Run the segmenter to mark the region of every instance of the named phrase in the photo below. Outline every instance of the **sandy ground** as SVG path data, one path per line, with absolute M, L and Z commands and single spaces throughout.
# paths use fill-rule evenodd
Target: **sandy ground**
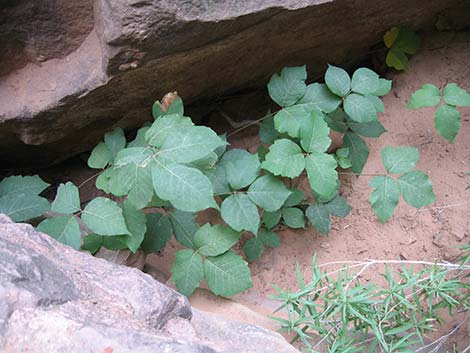
M 190 299 L 195 307 L 240 320 L 254 323 L 273 329 L 277 328 L 276 324 L 266 317 L 280 304 L 267 298 L 274 293 L 273 284 L 285 289 L 298 289 L 295 273 L 296 263 L 308 275 L 313 254 L 317 254 L 319 263 L 335 261 L 375 259 L 435 260 L 454 261 L 461 255 L 457 246 L 470 243 L 470 189 L 465 190 L 470 184 L 470 158 L 470 108 L 461 108 L 461 128 L 454 144 L 450 144 L 435 132 L 433 120 L 433 108 L 407 110 L 406 105 L 412 93 L 427 82 L 442 87 L 452 81 L 470 91 L 470 38 L 468 34 L 448 34 L 426 35 L 422 49 L 411 59 L 409 71 L 402 73 L 390 73 L 385 76 L 393 81 L 393 89 L 383 100 L 386 112 L 378 117 L 389 132 L 376 139 L 367 139 L 371 154 L 360 178 L 347 173 L 341 175 L 342 182 L 341 193 L 354 208 L 346 219 L 333 219 L 331 232 L 328 237 L 320 235 L 312 228 L 301 230 L 279 230 L 282 245 L 278 248 L 265 250 L 262 258 L 250 266 L 253 278 L 253 288 L 228 300 L 216 298 L 204 289 L 198 290 Z M 381 148 L 386 145 L 397 146 L 416 146 L 422 155 L 416 169 L 425 171 L 431 178 L 437 199 L 433 205 L 417 210 L 401 201 L 392 219 L 383 226 L 374 214 L 368 202 L 370 174 L 384 173 L 380 153 Z M 173 241 L 161 253 L 148 256 L 145 269 L 156 278 L 171 285 L 169 278 L 175 251 L 182 248 Z M 255 126 L 232 136 L 229 141 L 233 147 L 247 148 L 254 153 L 259 143 L 257 136 L 257 127 Z M 464 324 L 457 334 L 451 337 L 447 343 L 457 342 L 462 348 L 470 343 L 470 337 Z M 70 165 L 56 168 L 54 173 L 61 171 L 61 178 L 76 180 L 79 167 Z M 237 108 L 238 118 L 247 119 L 257 118 L 263 109 L 256 108 L 256 114 L 250 115 L 249 106 Z M 463 317 L 459 316 L 451 319 L 436 335 L 443 334 L 461 321 Z M 212 125 L 222 133 L 227 125 L 220 118 Z M 96 195 L 90 183 L 82 188 L 82 194 Z M 215 220 L 216 214 L 209 212 L 201 216 L 200 221 Z M 78 173 L 82 181 L 93 173 Z

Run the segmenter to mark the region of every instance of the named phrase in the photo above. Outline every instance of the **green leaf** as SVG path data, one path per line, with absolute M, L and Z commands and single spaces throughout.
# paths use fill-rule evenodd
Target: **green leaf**
M 470 94 L 456 84 L 454 83 L 448 83 L 444 89 L 443 98 L 446 103 L 453 106 L 468 107 L 470 106 Z
M 306 81 L 307 75 L 306 66 L 301 66 L 299 67 L 287 67 L 283 68 L 280 75 L 274 74 L 268 84 L 268 92 L 273 101 L 282 107 L 290 106 L 294 104 L 304 95 L 306 88 L 305 79 Z
M 117 128 L 110 132 L 106 133 L 104 136 L 104 142 L 110 153 L 110 159 L 112 162 L 119 151 L 125 148 L 126 142 L 126 141 L 123 130 L 121 128 Z
M 0 198 L 0 212 L 8 216 L 15 222 L 21 222 L 40 216 L 48 211 L 50 207 L 49 201 L 44 198 L 32 194 L 18 193 L 20 194 L 13 193 L 9 193 Z
M 372 95 L 377 96 L 384 96 L 388 94 L 391 90 L 392 85 L 392 81 L 383 78 L 379 78 L 379 87 L 375 92 L 371 93 Z
M 84 238 L 83 243 L 81 247 L 82 250 L 84 250 L 88 251 L 93 255 L 97 253 L 101 247 L 103 243 L 103 236 L 98 235 L 93 233 L 91 233 Z
M 115 167 L 119 167 L 124 166 L 131 164 L 137 164 L 142 165 L 148 163 L 152 156 L 152 151 L 145 147 L 130 147 L 123 149 L 118 152 L 113 163 Z
M 421 44 L 421 40 L 419 36 L 415 33 L 409 30 L 405 27 L 400 26 L 398 29 L 398 33 L 394 42 L 393 43 L 392 48 L 403 52 L 407 54 L 415 54 Z
M 413 147 L 395 147 L 387 146 L 382 148 L 381 152 L 382 158 L 383 163 L 388 172 L 392 174 L 397 174 L 404 173 L 414 168 L 416 164 L 419 159 L 419 152 L 417 148 Z
M 123 196 L 129 193 L 130 188 L 135 181 L 135 176 L 132 170 L 137 170 L 131 165 L 123 165 L 125 166 L 114 167 L 107 170 L 102 174 L 102 177 L 97 179 L 97 187 L 101 188 L 107 192 L 112 194 L 116 196 Z
M 67 214 L 72 214 L 80 210 L 80 204 L 79 191 L 77 187 L 71 182 L 67 182 L 66 184 L 60 184 L 57 191 L 57 194 L 52 204 L 51 209 L 53 212 Z
M 309 112 L 313 110 L 320 110 L 323 112 L 328 113 L 332 112 L 337 109 L 341 102 L 341 98 L 331 92 L 328 88 L 326 84 L 313 83 L 313 84 L 308 85 L 304 96 L 299 102 L 299 104 L 302 104 Z
M 384 105 L 381 99 L 378 97 L 374 95 L 366 95 L 365 98 L 369 100 L 374 106 L 376 110 L 377 114 L 379 112 L 384 113 L 385 110 Z
M 262 121 L 259 131 L 259 136 L 261 141 L 266 144 L 270 144 L 274 143 L 275 140 L 279 138 L 281 134 L 275 129 L 274 123 L 274 119 L 271 115 Z
M 349 148 L 346 147 L 337 149 L 334 156 L 339 166 L 344 169 L 347 169 L 352 167 L 352 163 L 349 159 Z
M 330 129 L 324 119 L 324 115 L 318 111 L 313 111 L 308 119 L 301 128 L 300 133 L 300 143 L 303 149 L 308 152 L 325 152 L 331 144 L 331 138 L 329 137 Z
M 223 226 L 219 224 L 212 226 L 208 223 L 205 223 L 196 233 L 194 239 L 194 243 L 197 248 L 199 253 L 205 256 L 217 256 L 227 251 L 239 241 L 240 233 L 235 231 L 229 227 Z
M 338 195 L 329 202 L 324 204 L 324 205 L 327 209 L 329 213 L 336 217 L 344 218 L 345 217 L 349 214 L 352 209 L 352 208 L 348 202 L 342 197 Z
M 50 185 L 42 180 L 38 175 L 30 176 L 24 176 L 19 175 L 15 176 L 11 176 L 3 179 L 0 183 L 0 197 L 12 194 L 27 194 L 29 195 L 34 194 L 38 195 L 43 191 Z
M 182 117 L 184 113 L 184 105 L 182 99 L 178 96 L 176 92 L 169 92 L 162 100 L 162 102 L 157 101 L 153 104 L 152 109 L 152 115 L 154 119 L 156 119 L 164 115 L 170 115 L 175 114 L 180 117 Z
M 304 214 L 301 209 L 294 207 L 286 207 L 288 208 L 284 208 L 280 211 L 282 212 L 282 217 L 286 225 L 291 228 L 304 228 L 305 226 L 305 219 Z
M 182 98 L 178 96 L 177 96 L 173 98 L 170 104 L 167 109 L 166 114 L 170 115 L 171 114 L 176 114 L 181 117 L 184 115 L 184 104 Z
M 215 152 L 217 156 L 219 159 L 226 151 L 228 145 L 227 138 L 227 134 L 226 133 L 219 135 L 219 137 L 223 142 L 224 140 L 225 144 L 219 147 L 214 150 L 214 154 Z
M 152 179 L 154 188 L 157 195 L 161 198 L 169 201 L 178 209 L 182 211 L 195 212 L 201 211 L 208 208 L 218 208 L 213 196 L 213 189 L 209 179 L 201 172 L 197 169 L 178 164 L 166 165 L 161 164 L 161 163 L 152 167 Z
M 408 68 L 408 58 L 404 52 L 400 51 L 401 50 L 392 49 L 388 51 L 386 58 L 386 64 L 388 67 L 392 67 L 396 69 L 397 70 L 407 70 Z
M 238 193 L 230 196 L 224 200 L 221 206 L 221 215 L 223 219 L 229 226 L 238 231 L 246 230 L 256 234 L 258 230 L 260 221 L 257 207 L 249 198 L 247 195 Z
M 197 253 L 190 249 L 183 249 L 175 253 L 175 259 L 171 269 L 173 282 L 174 281 L 179 292 L 184 295 L 189 297 L 200 284 L 204 275 L 203 268 L 203 261 L 201 256 Z
M 225 144 L 226 144 L 212 129 L 202 126 L 193 126 L 189 127 L 181 127 L 178 129 L 172 131 L 163 142 L 156 156 L 178 163 L 190 163 L 206 156 L 217 148 Z
M 352 170 L 355 174 L 360 175 L 369 155 L 369 150 L 367 145 L 363 139 L 356 134 L 348 131 L 343 138 L 343 146 L 349 148 L 350 152 L 349 158 L 352 164 Z
M 126 195 L 129 202 L 139 209 L 144 207 L 151 201 L 153 194 L 153 188 L 152 179 L 149 168 L 143 168 L 136 164 L 131 163 L 106 172 L 103 176 L 107 175 L 105 182 L 101 186 L 101 177 L 97 182 L 97 187 L 102 188 L 106 191 L 116 196 L 122 196 Z M 98 181 L 100 181 L 100 185 L 98 187 Z
M 351 82 L 351 87 L 352 91 L 365 95 L 372 94 L 379 89 L 379 76 L 373 71 L 367 68 L 358 68 L 353 74 Z
M 134 140 L 128 143 L 127 148 L 144 147 L 148 146 L 147 145 L 147 142 L 145 138 L 145 135 L 148 130 L 149 130 L 150 126 L 144 126 L 138 130 L 136 136 Z
M 446 104 L 443 104 L 436 110 L 435 115 L 435 127 L 439 134 L 451 143 L 453 143 L 456 136 L 460 128 L 460 112 L 453 107 Z
M 261 229 L 258 235 L 258 237 L 262 242 L 265 246 L 272 247 L 276 247 L 280 246 L 280 241 L 279 237 L 275 232 L 271 230 Z
M 330 65 L 328 65 L 328 68 L 325 74 L 325 82 L 328 87 L 330 91 L 337 95 L 342 97 L 346 96 L 349 92 L 351 84 L 351 80 L 348 73 L 344 69 Z
M 213 186 L 214 193 L 218 195 L 221 194 L 225 194 L 231 192 L 226 171 L 225 166 L 221 164 L 218 164 L 207 174 Z
M 145 138 L 149 145 L 159 148 L 162 146 L 166 139 L 176 131 L 182 128 L 185 128 L 193 126 L 191 119 L 187 117 L 182 117 L 176 114 L 166 115 L 162 116 L 155 120 L 145 134 Z
M 302 202 L 305 198 L 305 196 L 303 192 L 299 189 L 295 188 L 291 189 L 290 188 L 291 193 L 284 203 L 283 206 L 288 207 L 296 206 Z
M 184 113 L 184 107 L 183 100 L 179 97 L 177 92 L 169 92 L 163 97 L 162 102 L 158 101 L 154 102 L 152 108 L 152 115 L 154 119 L 157 119 L 163 115 L 175 114 L 182 117 Z
M 306 157 L 306 168 L 309 182 L 312 190 L 328 200 L 336 193 L 338 186 L 338 174 L 336 170 L 337 164 L 335 158 L 330 154 L 314 152 Z
M 266 211 L 272 212 L 280 209 L 291 193 L 283 183 L 273 176 L 268 174 L 260 177 L 250 186 L 247 192 L 248 197 L 255 203 Z
M 90 168 L 99 169 L 105 168 L 112 160 L 111 152 L 108 148 L 104 142 L 100 142 L 92 151 L 88 159 L 87 163 Z
M 209 288 L 214 294 L 228 297 L 241 292 L 252 287 L 251 276 L 247 262 L 243 260 L 240 256 L 231 251 L 229 251 L 216 257 L 207 257 L 204 263 L 204 274 Z
M 127 168 L 129 172 L 129 176 L 131 177 L 131 182 L 127 196 L 127 202 L 128 202 L 138 209 L 141 209 L 147 206 L 151 201 L 152 197 L 154 194 L 151 174 L 148 168 L 141 168 L 136 165 L 132 165 Z
M 266 147 L 262 144 L 260 144 L 257 149 L 256 152 L 258 154 L 260 161 L 264 161 L 265 157 L 268 152 L 269 151 L 267 147 Z
M 37 230 L 41 232 L 45 233 L 49 235 L 58 241 L 73 248 L 77 250 L 80 248 L 81 233 L 79 225 L 75 217 L 73 216 L 60 216 L 58 217 L 48 218 L 43 221 L 38 225 Z
M 276 141 L 272 146 L 271 144 L 269 151 L 261 165 L 261 167 L 275 175 L 280 175 L 291 178 L 295 178 L 301 174 L 305 167 L 305 161 L 300 147 L 293 142 L 287 139 L 281 139 Z
M 278 210 L 273 212 L 264 211 L 262 216 L 262 220 L 264 224 L 269 230 L 278 224 L 281 218 L 281 210 Z
M 398 37 L 400 30 L 400 28 L 398 27 L 394 27 L 385 33 L 383 38 L 384 40 L 384 44 L 385 44 L 387 48 L 392 48 L 393 45 Z
M 155 207 L 171 207 L 171 203 L 158 197 L 154 192 L 152 192 L 152 196 L 150 201 L 147 205 L 146 207 L 150 208 Z
M 257 154 L 252 154 L 244 150 L 230 150 L 224 154 L 223 161 L 226 171 L 227 179 L 231 187 L 235 190 L 241 189 L 249 185 L 259 176 L 260 170 L 260 162 Z M 234 157 L 230 157 L 232 153 Z
M 173 210 L 173 211 L 169 213 L 169 217 L 176 240 L 181 244 L 189 248 L 196 248 L 194 244 L 194 237 L 196 233 L 200 227 L 196 221 L 196 213 L 185 212 L 177 210 Z
M 306 210 L 305 214 L 309 220 L 312 225 L 315 229 L 321 233 L 326 235 L 329 233 L 331 225 L 329 214 L 327 207 L 321 204 L 311 204 Z
M 369 198 L 372 207 L 374 212 L 383 224 L 389 219 L 390 219 L 399 201 L 400 194 L 400 190 L 398 185 L 396 181 L 392 178 L 387 176 L 377 176 L 372 178 L 370 182 L 370 186 L 375 189 L 371 194 Z
M 217 162 L 219 157 L 218 156 L 215 152 L 211 152 L 204 157 L 187 164 L 189 166 L 198 169 L 204 173 L 206 171 L 210 171 L 215 168 L 214 167 Z
M 424 207 L 434 202 L 436 198 L 432 188 L 432 184 L 430 180 L 426 174 L 420 171 L 412 171 L 402 175 L 402 176 L 398 178 L 398 182 L 400 190 L 405 201 L 410 205 L 416 208 Z
M 146 214 L 146 230 L 144 239 L 141 245 L 142 250 L 146 253 L 149 253 L 161 251 L 163 249 L 170 238 L 172 233 L 172 226 L 169 217 L 164 215 L 160 213 L 154 213 L 150 214 Z
M 44 198 L 40 197 L 37 195 L 50 185 L 46 183 L 38 176 L 13 176 L 5 178 L 0 182 L 0 213 L 3 213 L 10 217 L 14 222 L 20 222 L 40 216 L 49 210 L 50 206 L 49 202 Z
M 219 164 L 225 166 L 228 162 L 235 161 L 238 159 L 241 159 L 246 156 L 248 152 L 246 150 L 242 149 L 235 148 L 227 151 L 223 154 L 220 160 Z
M 111 180 L 116 173 L 116 171 L 112 168 L 104 170 L 101 174 L 99 174 L 95 182 L 95 185 L 97 189 L 102 190 L 106 193 L 110 193 L 111 192 L 109 186 L 111 182 Z
M 348 157 L 350 153 L 349 148 L 345 147 L 341 147 L 343 148 L 338 148 L 335 153 L 336 155 L 337 156 L 341 158 L 346 158 Z
M 276 130 L 280 133 L 286 133 L 290 136 L 294 138 L 299 137 L 300 133 L 300 129 L 310 117 L 310 111 L 303 105 L 296 105 L 289 107 L 279 110 L 274 117 L 274 125 Z
M 419 89 L 413 93 L 411 97 L 407 107 L 410 109 L 415 109 L 425 107 L 429 107 L 434 106 L 438 104 L 440 100 L 440 93 L 439 89 L 435 86 L 431 84 L 425 84 Z
M 121 209 L 117 204 L 117 203 L 109 199 L 101 197 L 98 197 L 89 202 L 83 211 L 82 220 L 85 225 L 94 232 L 100 235 L 113 236 L 113 235 L 130 234 L 125 222 Z
M 252 262 L 260 258 L 263 252 L 264 248 L 263 243 L 259 237 L 255 236 L 256 237 L 251 238 L 245 243 L 243 247 L 243 251 L 245 255 L 247 260 L 250 262 Z
M 123 209 L 123 214 L 129 234 L 118 235 L 113 238 L 115 238 L 126 246 L 131 252 L 135 253 L 142 243 L 146 232 L 146 218 L 145 213 L 141 210 L 136 209 L 133 205 L 127 202 L 121 204 L 122 211 Z
M 336 110 L 330 113 L 325 116 L 325 120 L 330 128 L 335 131 L 342 133 L 345 133 L 348 129 L 348 127 L 346 123 L 347 116 L 341 108 L 337 108 Z
M 144 208 L 150 201 L 153 195 L 153 186 L 150 172 L 150 168 L 146 166 L 151 155 L 151 150 L 145 148 L 135 147 L 121 150 L 117 155 L 115 161 L 115 166 L 111 171 L 107 170 L 101 175 L 108 174 L 102 186 L 100 178 L 100 187 L 97 182 L 97 187 L 101 188 L 104 187 L 105 191 L 109 192 L 117 196 L 122 196 L 127 195 L 127 201 L 134 205 L 138 209 Z
M 346 113 L 353 120 L 360 123 L 363 123 L 377 120 L 377 112 L 375 106 L 366 98 L 358 94 L 352 93 L 345 98 L 344 105 L 344 109 Z
M 121 241 L 118 236 L 102 236 L 102 246 L 107 249 L 112 250 L 127 250 L 127 245 L 122 242 Z
M 387 131 L 382 124 L 378 121 L 374 121 L 363 123 L 358 123 L 351 120 L 350 119 L 347 123 L 351 130 L 355 132 L 356 134 L 367 137 L 376 138 L 380 136 Z

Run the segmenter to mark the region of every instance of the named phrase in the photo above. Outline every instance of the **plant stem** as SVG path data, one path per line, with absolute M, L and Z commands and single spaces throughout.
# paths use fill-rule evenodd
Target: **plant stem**
M 103 170 L 101 170 L 101 171 L 95 174 L 88 178 L 80 184 L 78 186 L 79 189 L 89 182 L 90 181 L 97 177 L 98 176 L 105 171 Z

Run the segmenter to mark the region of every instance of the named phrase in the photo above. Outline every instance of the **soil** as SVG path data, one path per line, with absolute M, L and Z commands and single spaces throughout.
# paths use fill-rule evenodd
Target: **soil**
M 424 84 L 429 83 L 442 87 L 451 81 L 470 91 L 470 39 L 468 33 L 435 33 L 424 36 L 423 48 L 411 58 L 408 72 L 390 72 L 384 75 L 393 81 L 393 89 L 383 100 L 386 112 L 378 117 L 389 132 L 376 139 L 367 139 L 371 154 L 363 171 L 364 176 L 357 177 L 346 172 L 341 175 L 341 194 L 354 208 L 346 219 L 333 219 L 331 232 L 327 237 L 320 235 L 311 227 L 300 230 L 281 229 L 278 233 L 283 244 L 276 249 L 266 248 L 261 259 L 250 265 L 254 287 L 228 300 L 216 298 L 203 289 L 198 290 L 190 299 L 195 307 L 240 320 L 254 323 L 276 330 L 276 323 L 265 318 L 280 304 L 267 298 L 274 293 L 273 284 L 285 289 L 296 290 L 298 286 L 295 271 L 297 263 L 307 275 L 315 253 L 319 263 L 338 261 L 371 259 L 445 261 L 455 261 L 461 254 L 457 247 L 470 242 L 470 173 L 470 108 L 461 108 L 461 128 L 454 144 L 450 144 L 435 132 L 433 120 L 433 108 L 410 110 L 406 108 L 410 95 Z M 381 147 L 388 146 L 414 146 L 418 148 L 421 156 L 416 168 L 427 173 L 432 181 L 437 201 L 430 206 L 417 210 L 407 205 L 401 200 L 392 219 L 383 226 L 374 214 L 368 202 L 371 189 L 368 185 L 372 175 L 384 173 L 380 153 Z M 175 253 L 181 247 L 172 241 L 161 253 L 148 256 L 144 270 L 170 285 L 170 269 Z M 259 144 L 257 129 L 255 125 L 229 137 L 231 147 L 247 148 L 254 153 Z M 226 109 L 225 113 L 240 120 L 259 118 L 259 106 L 250 111 L 249 105 L 232 113 L 234 108 L 228 103 L 219 109 Z M 462 349 L 470 343 L 470 337 L 465 324 L 447 340 L 448 350 L 454 342 Z M 219 132 L 227 132 L 227 122 L 215 113 L 207 120 Z M 455 316 L 429 340 L 449 331 L 462 320 L 462 316 Z M 66 174 L 61 176 L 72 180 L 77 178 L 75 166 L 70 165 Z M 215 220 L 216 214 L 208 211 L 199 221 Z M 373 278 L 377 271 L 363 274 L 365 278 Z M 93 173 L 80 174 L 80 179 L 84 180 Z

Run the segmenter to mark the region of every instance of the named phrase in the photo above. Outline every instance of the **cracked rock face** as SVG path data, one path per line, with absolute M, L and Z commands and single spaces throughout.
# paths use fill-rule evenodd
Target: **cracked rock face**
M 128 129 L 137 127 L 150 118 L 151 103 L 170 91 L 178 91 L 186 102 L 232 93 L 242 89 L 265 86 L 271 74 L 288 65 L 308 65 L 309 72 L 314 76 L 323 71 L 327 63 L 351 65 L 358 62 L 373 44 L 380 42 L 384 32 L 398 23 L 416 29 L 434 25 L 440 13 L 466 0 L 431 0 L 427 1 L 389 0 L 370 1 L 362 0 L 171 0 L 154 1 L 148 0 L 6 0 L 0 7 L 0 47 L 5 48 L 0 55 L 0 158 L 5 166 L 46 166 L 89 149 L 109 130 L 118 125 Z
M 93 352 L 168 352 L 191 353 L 242 353 L 269 352 L 292 353 L 298 352 L 278 334 L 255 326 L 229 321 L 210 314 L 193 310 L 186 298 L 138 270 L 114 264 L 93 257 L 87 253 L 81 253 L 63 245 L 46 235 L 35 231 L 30 225 L 13 223 L 9 218 L 0 214 L 0 351 L 42 353 L 65 352 L 72 353 Z

